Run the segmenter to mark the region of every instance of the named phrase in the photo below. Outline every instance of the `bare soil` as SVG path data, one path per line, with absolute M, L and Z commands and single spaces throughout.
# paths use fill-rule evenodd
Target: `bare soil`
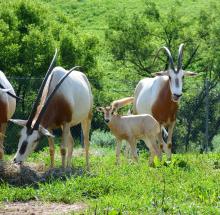
M 31 201 L 27 202 L 20 202 L 8 203 L 4 203 L 0 204 L 0 214 L 3 215 L 52 215 L 61 215 L 72 214 L 75 212 L 79 212 L 80 210 L 84 210 L 87 206 L 83 203 L 68 204 L 60 203 L 51 203 L 36 201 Z

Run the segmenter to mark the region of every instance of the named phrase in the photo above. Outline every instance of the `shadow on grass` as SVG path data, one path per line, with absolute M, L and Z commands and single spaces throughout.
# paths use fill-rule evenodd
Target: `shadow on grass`
M 7 183 L 14 186 L 22 187 L 29 186 L 33 186 L 34 188 L 38 188 L 38 184 L 41 183 L 49 183 L 57 180 L 61 180 L 64 181 L 71 177 L 81 176 L 88 173 L 85 169 L 79 167 L 73 168 L 67 168 L 65 169 L 61 168 L 57 168 L 47 169 L 44 167 L 35 164 L 35 165 L 28 163 L 24 165 L 19 165 L 7 162 L 1 161 L 0 162 L 0 183 Z

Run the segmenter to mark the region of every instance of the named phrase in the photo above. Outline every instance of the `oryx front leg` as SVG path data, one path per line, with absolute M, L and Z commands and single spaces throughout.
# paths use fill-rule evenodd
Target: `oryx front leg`
M 50 166 L 52 169 L 54 166 L 54 156 L 55 152 L 54 143 L 54 139 L 52 137 L 48 137 L 49 149 L 51 163 Z
M 68 141 L 68 146 L 67 144 L 68 149 L 67 162 L 67 167 L 71 167 L 72 156 L 74 144 L 74 140 L 73 139 L 70 131 L 69 130 Z
M 81 123 L 83 132 L 84 140 L 85 153 L 86 157 L 86 167 L 88 171 L 89 169 L 89 144 L 90 146 L 89 139 L 89 133 L 91 125 L 91 118 L 90 116 Z
M 4 145 L 3 147 L 4 140 L 6 129 L 6 123 L 2 123 L 4 124 L 0 124 L 0 160 L 2 160 L 4 156 Z
M 65 123 L 63 127 L 62 138 L 61 147 L 60 149 L 62 161 L 62 167 L 65 168 L 66 168 L 66 160 L 67 148 L 69 137 L 70 126 L 67 122 L 66 125 Z
M 164 150 L 167 155 L 168 159 L 171 159 L 172 149 L 172 139 L 173 131 L 175 124 L 175 122 L 174 122 L 170 124 L 168 128 L 168 133 L 167 144 L 165 146 Z

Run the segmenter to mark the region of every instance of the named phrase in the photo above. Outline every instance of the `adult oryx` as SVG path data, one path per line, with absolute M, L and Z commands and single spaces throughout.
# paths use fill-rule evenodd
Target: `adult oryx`
M 155 73 L 156 77 L 152 78 L 146 78 L 140 81 L 136 87 L 134 94 L 134 114 L 142 114 L 147 113 L 152 115 L 160 124 L 160 125 L 168 128 L 168 135 L 167 144 L 163 143 L 163 149 L 167 154 L 168 158 L 171 158 L 172 136 L 175 123 L 176 119 L 176 115 L 178 107 L 178 104 L 182 95 L 183 78 L 186 76 L 195 76 L 196 73 L 182 70 L 182 66 L 183 44 L 179 46 L 177 67 L 175 67 L 172 55 L 167 47 L 162 47 L 165 51 L 168 57 L 169 61 L 169 66 L 167 70 L 158 72 Z
M 0 160 L 3 159 L 4 153 L 4 149 L 3 145 L 6 129 L 7 123 L 10 118 L 11 118 L 15 111 L 16 105 L 16 98 L 18 98 L 15 94 L 14 90 L 12 86 L 2 71 L 0 71 L 0 135 Z
M 48 137 L 48 140 L 50 149 L 51 167 L 54 167 L 54 145 L 53 136 L 51 133 L 51 129 L 61 127 L 62 131 L 62 139 L 60 153 L 61 151 L 62 163 L 62 167 L 70 166 L 73 148 L 74 143 L 70 131 L 70 127 L 80 123 L 81 121 L 84 138 L 84 142 L 86 154 L 86 164 L 88 169 L 89 163 L 88 155 L 89 145 L 89 135 L 92 113 L 93 99 L 89 82 L 87 78 L 83 73 L 74 70 L 74 68 L 68 71 L 61 67 L 55 67 L 53 70 L 51 65 L 47 73 L 37 96 L 37 98 L 30 114 L 28 120 L 11 120 L 12 122 L 23 126 L 20 137 L 16 154 L 13 161 L 17 163 L 22 163 L 35 148 L 40 138 L 44 135 Z M 51 64 L 52 66 L 53 64 L 55 57 L 55 55 Z M 40 99 L 40 105 L 37 104 Z

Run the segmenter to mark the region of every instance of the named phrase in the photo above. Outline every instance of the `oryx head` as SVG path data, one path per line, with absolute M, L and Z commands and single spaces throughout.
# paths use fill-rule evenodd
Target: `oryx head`
M 164 49 L 168 57 L 169 61 L 169 66 L 167 70 L 165 71 L 154 73 L 156 75 L 165 75 L 169 77 L 169 84 L 171 93 L 171 97 L 174 102 L 178 102 L 180 99 L 180 98 L 182 95 L 183 82 L 184 76 L 195 76 L 196 74 L 196 73 L 188 71 L 183 70 L 182 65 L 183 48 L 184 44 L 182 44 L 179 46 L 177 67 L 175 67 L 174 63 L 173 58 L 169 49 L 166 47 L 165 46 L 161 48 L 158 52 L 163 49 Z
M 110 106 L 102 107 L 97 107 L 96 110 L 100 112 L 104 113 L 104 119 L 106 123 L 109 123 L 112 119 L 112 118 L 117 110 L 116 107 L 115 107 L 111 105 Z
M 43 89 L 50 74 L 53 68 L 53 65 L 56 59 L 57 51 L 54 56 L 53 60 L 43 81 L 40 88 L 36 99 L 33 106 L 30 114 L 28 118 L 28 120 L 19 120 L 13 119 L 9 120 L 23 127 L 20 134 L 21 135 L 19 139 L 18 147 L 14 160 L 15 163 L 22 163 L 27 157 L 35 148 L 36 147 L 39 140 L 42 136 L 53 137 L 53 136 L 47 129 L 40 125 L 40 124 L 42 117 L 46 110 L 50 101 L 61 84 L 68 75 L 73 71 L 75 67 L 63 76 L 55 87 L 54 89 L 47 98 L 44 104 L 44 105 L 38 114 L 38 116 L 34 123 L 33 122 L 35 117 L 38 104 L 41 98 L 41 95 L 43 91 Z M 52 78 L 53 77 L 51 77 L 50 82 Z

